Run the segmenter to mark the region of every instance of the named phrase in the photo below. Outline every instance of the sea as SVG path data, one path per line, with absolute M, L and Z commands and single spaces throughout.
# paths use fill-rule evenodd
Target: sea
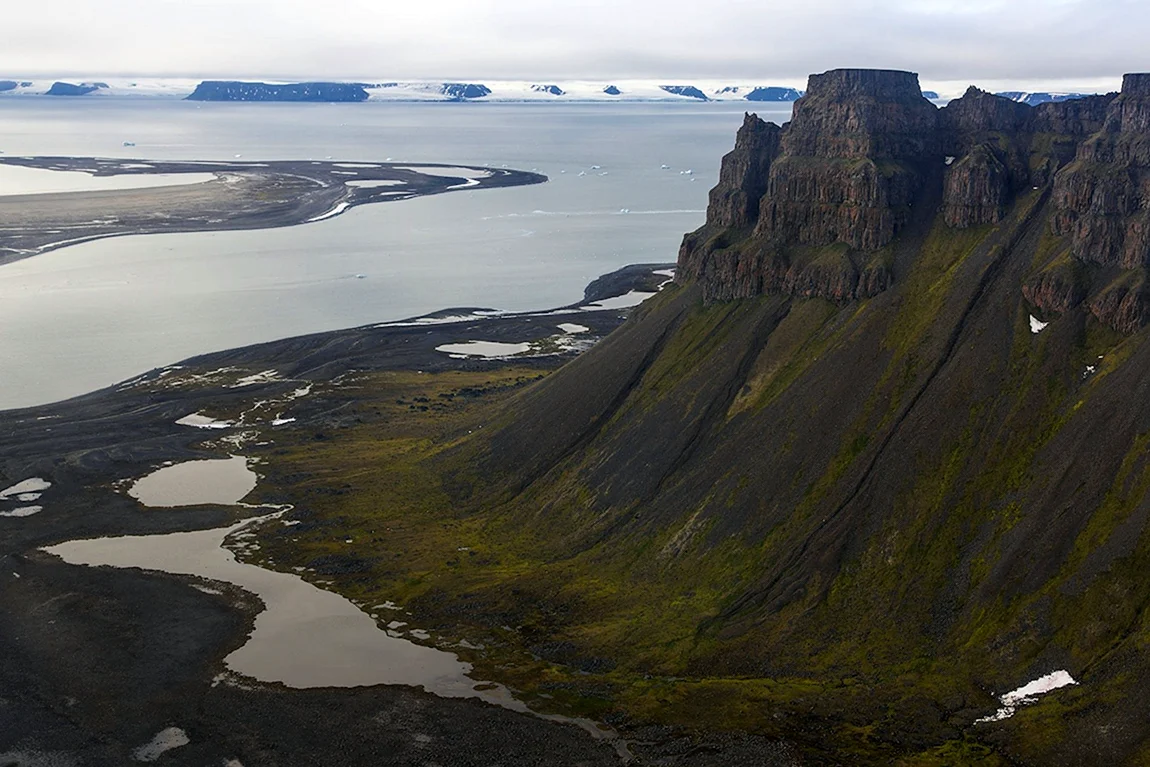
M 514 310 L 547 309 L 577 301 L 591 279 L 630 263 L 674 262 L 682 235 L 702 224 L 709 190 L 747 109 L 780 124 L 790 118 L 791 104 L 684 103 L 580 104 L 389 103 L 329 104 L 210 103 L 134 98 L 59 100 L 42 97 L 0 98 L 0 151 L 7 155 L 101 156 L 155 160 L 268 160 L 301 159 L 477 165 L 534 170 L 550 177 L 546 184 L 518 188 L 465 191 L 358 207 L 331 219 L 292 227 L 252 231 L 128 236 L 74 245 L 0 267 L 0 410 L 46 404 L 101 388 L 196 354 L 297 335 L 408 318 L 452 306 Z M 0 194 L 51 190 L 50 171 L 8 172 L 0 165 Z

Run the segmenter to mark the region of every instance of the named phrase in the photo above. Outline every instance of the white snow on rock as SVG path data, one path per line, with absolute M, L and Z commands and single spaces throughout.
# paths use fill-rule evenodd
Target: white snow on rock
M 176 424 L 198 428 L 209 429 L 224 429 L 234 426 L 233 421 L 220 420 L 214 419 L 197 412 L 183 417 L 177 420 Z
M 1039 320 L 1032 315 L 1029 315 L 1029 323 L 1032 334 L 1038 334 L 1049 325 L 1049 322 L 1043 322 Z
M 41 478 L 33 477 L 22 481 L 0 492 L 0 500 L 4 500 L 23 493 L 36 493 L 41 492 L 51 487 L 51 483 Z
M 145 762 L 151 762 L 156 760 L 163 754 L 170 750 L 189 744 L 190 740 L 187 735 L 182 729 L 174 727 L 168 727 L 156 734 L 150 742 L 139 747 L 133 752 L 133 758 L 138 761 Z
M 228 388 L 237 388 L 279 380 L 280 376 L 279 372 L 274 369 L 270 369 L 254 374 L 239 378 L 234 385 Z
M 1060 688 L 1079 684 L 1066 670 L 1057 670 L 1032 681 L 999 697 L 1002 707 L 997 710 L 995 714 L 978 719 L 976 723 L 1000 721 L 1012 716 L 1019 707 L 1036 702 L 1038 697 Z

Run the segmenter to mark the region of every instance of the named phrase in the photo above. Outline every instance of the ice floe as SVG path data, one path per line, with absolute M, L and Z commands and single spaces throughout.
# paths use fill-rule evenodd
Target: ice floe
M 43 510 L 43 506 L 35 505 L 16 508 L 8 511 L 0 512 L 0 517 L 17 518 L 31 516 L 40 512 Z
M 5 500 L 13 496 L 19 495 L 23 493 L 39 493 L 51 487 L 51 482 L 38 477 L 35 477 L 26 479 L 11 486 L 0 492 L 0 500 Z
M 341 213 L 349 207 L 349 203 L 345 202 L 340 202 L 332 209 L 320 215 L 307 220 L 307 223 L 320 221 L 337 215 Z
M 1016 689 L 999 696 L 1002 706 L 992 715 L 978 719 L 976 723 L 994 722 L 1003 720 L 1013 715 L 1018 708 L 1036 702 L 1038 697 L 1060 688 L 1079 684 L 1066 670 L 1057 670 L 1036 679 Z
M 406 182 L 399 180 L 349 180 L 344 183 L 348 186 L 360 188 L 373 188 L 393 186 L 401 186 L 406 185 Z
M 176 727 L 168 727 L 156 734 L 150 742 L 139 747 L 133 752 L 133 758 L 138 761 L 145 762 L 151 762 L 156 760 L 165 753 L 173 749 L 189 744 L 190 740 L 184 730 Z
M 565 333 L 570 334 L 574 334 L 587 332 L 591 329 L 586 326 L 573 323 L 561 323 L 556 326 Z

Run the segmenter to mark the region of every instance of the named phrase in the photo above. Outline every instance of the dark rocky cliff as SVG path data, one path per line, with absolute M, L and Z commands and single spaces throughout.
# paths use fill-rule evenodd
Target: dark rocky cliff
M 923 98 L 913 73 L 871 70 L 835 70 L 811 77 L 806 95 L 796 103 L 793 120 L 780 128 L 748 115 L 711 194 L 706 225 L 685 237 L 679 259 L 679 280 L 699 282 L 706 300 L 722 300 L 768 293 L 817 296 L 845 302 L 875 295 L 896 279 L 892 255 L 900 247 L 899 234 L 916 215 L 927 221 L 938 212 L 945 226 L 958 230 L 998 225 L 1031 192 L 1049 190 L 1052 196 L 1045 260 L 1024 284 L 1023 293 L 1039 312 L 1062 313 L 1082 303 L 1101 322 L 1121 332 L 1132 332 L 1150 318 L 1150 290 L 1145 272 L 1150 254 L 1150 75 L 1126 75 L 1121 93 L 1045 102 L 1036 107 L 972 88 L 940 110 Z M 1094 264 L 1101 268 L 1080 268 L 1074 264 Z

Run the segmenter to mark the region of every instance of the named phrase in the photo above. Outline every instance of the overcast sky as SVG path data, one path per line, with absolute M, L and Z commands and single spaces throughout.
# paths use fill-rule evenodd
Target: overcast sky
M 362 0 L 43 0 L 6 4 L 0 35 L 0 77 L 80 76 L 95 75 L 365 79 L 572 79 L 651 78 L 684 81 L 701 78 L 802 85 L 807 73 L 845 66 L 908 69 L 919 72 L 924 83 L 1116 86 L 1123 72 L 1149 70 L 1150 3 L 1141 0 L 826 0 Z

